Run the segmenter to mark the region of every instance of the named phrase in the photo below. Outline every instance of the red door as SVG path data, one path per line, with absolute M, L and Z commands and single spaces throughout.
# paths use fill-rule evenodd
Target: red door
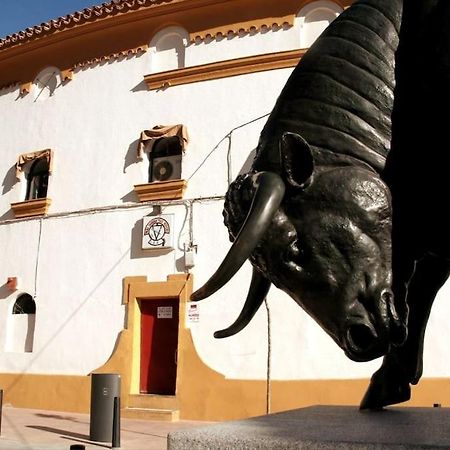
M 156 300 L 153 299 L 149 300 L 141 300 L 140 304 L 141 308 L 141 356 L 140 379 L 140 392 L 146 394 L 175 395 L 177 359 L 178 333 L 179 314 L 178 305 L 178 299 L 166 299 Z

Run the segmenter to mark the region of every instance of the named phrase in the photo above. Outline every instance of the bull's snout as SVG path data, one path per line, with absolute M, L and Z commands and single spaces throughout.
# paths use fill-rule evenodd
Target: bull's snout
M 345 336 L 345 349 L 348 356 L 352 359 L 358 361 L 366 361 L 381 356 L 386 353 L 391 345 L 399 345 L 404 342 L 406 335 L 406 330 L 403 324 L 398 317 L 395 309 L 393 292 L 389 289 L 382 289 L 378 296 L 372 296 L 371 304 L 366 303 L 363 307 L 365 311 L 360 310 L 359 318 L 348 324 Z
M 347 340 L 348 346 L 351 351 L 356 354 L 363 354 L 370 350 L 373 346 L 377 339 L 377 336 L 374 330 L 366 324 L 354 324 L 349 327 L 347 331 Z
M 372 325 L 370 322 L 360 322 L 350 325 L 347 329 L 345 337 L 345 352 L 349 358 L 355 361 L 368 361 L 383 355 L 389 350 L 389 342 L 383 330 L 379 333 Z

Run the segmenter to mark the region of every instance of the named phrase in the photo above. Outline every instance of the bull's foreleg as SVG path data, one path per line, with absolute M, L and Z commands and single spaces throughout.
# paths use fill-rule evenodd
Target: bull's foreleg
M 391 351 L 385 356 L 382 366 L 373 376 L 368 389 L 361 403 L 361 409 L 379 409 L 385 406 L 406 401 L 410 399 L 410 384 L 417 384 L 422 374 L 423 362 L 423 346 L 426 326 L 434 299 L 438 291 L 449 276 L 449 262 L 435 257 L 427 256 L 417 263 L 414 274 L 408 286 L 407 303 L 409 307 L 408 336 L 404 344 L 399 347 L 392 347 Z

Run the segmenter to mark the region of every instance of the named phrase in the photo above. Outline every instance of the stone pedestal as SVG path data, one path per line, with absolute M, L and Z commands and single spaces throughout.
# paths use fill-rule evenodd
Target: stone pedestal
M 329 450 L 368 449 L 372 450 L 391 449 L 450 449 L 450 408 L 391 408 L 381 411 L 359 411 L 357 407 L 333 406 L 315 406 L 242 420 L 227 422 L 189 430 L 170 433 L 168 437 L 168 450 L 202 450 L 221 449 L 234 450 L 247 449 L 276 450 L 293 449 L 324 449 Z

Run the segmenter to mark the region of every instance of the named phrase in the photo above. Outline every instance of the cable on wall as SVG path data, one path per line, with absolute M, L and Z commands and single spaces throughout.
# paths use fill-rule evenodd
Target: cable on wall
M 33 299 L 35 300 L 37 295 L 38 270 L 39 268 L 40 250 L 42 234 L 43 223 L 43 219 L 41 218 L 40 217 L 39 224 L 39 228 L 38 239 L 36 257 L 35 266 L 34 287 Z
M 210 157 L 219 147 L 225 140 L 228 140 L 227 161 L 228 183 L 229 185 L 232 181 L 231 170 L 231 146 L 232 136 L 233 132 L 239 129 L 251 124 L 268 116 L 271 113 L 267 113 L 263 115 L 237 126 L 229 131 L 213 148 L 194 171 L 187 179 L 188 182 L 193 178 Z

